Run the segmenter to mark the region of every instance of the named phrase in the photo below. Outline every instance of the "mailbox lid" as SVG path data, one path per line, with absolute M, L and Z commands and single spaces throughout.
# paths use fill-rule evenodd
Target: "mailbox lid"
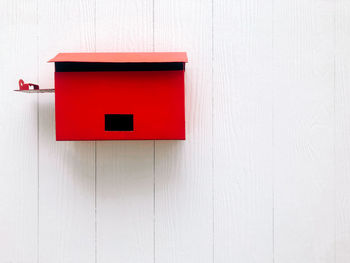
M 47 62 L 84 62 L 97 63 L 101 62 L 114 63 L 129 63 L 127 62 L 136 63 L 152 63 L 181 62 L 186 63 L 188 62 L 187 53 L 185 52 L 113 52 L 115 53 L 107 52 L 102 53 L 58 53 L 55 57 Z
M 185 131 L 184 78 L 185 64 L 188 60 L 185 52 L 149 52 L 147 53 L 60 53 L 48 62 L 55 62 L 56 140 L 145 140 L 149 139 L 168 140 L 185 140 Z M 111 129 L 110 125 L 116 125 L 117 129 Z M 122 130 L 117 128 L 123 123 Z

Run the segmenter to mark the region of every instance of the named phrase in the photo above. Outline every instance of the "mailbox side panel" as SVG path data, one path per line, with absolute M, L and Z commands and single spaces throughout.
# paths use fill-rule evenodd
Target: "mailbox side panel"
M 100 72 L 55 72 L 56 127 L 56 140 L 62 140 L 179 140 L 185 140 L 184 70 L 174 70 L 172 71 L 122 71 Z M 127 116 L 128 126 L 124 126 L 125 116 Z M 130 118 L 132 118 L 132 131 L 130 127 Z M 109 126 L 114 128 L 122 130 L 110 130 Z

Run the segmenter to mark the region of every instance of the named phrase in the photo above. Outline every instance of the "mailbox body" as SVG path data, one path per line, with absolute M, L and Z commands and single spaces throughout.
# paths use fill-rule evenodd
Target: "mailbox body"
M 77 54 L 61 53 L 51 60 L 55 63 L 55 101 L 56 123 L 56 140 L 185 140 L 185 104 L 184 81 L 185 64 L 187 60 L 186 53 L 179 53 L 111 53 L 112 59 L 105 58 L 109 53 L 86 53 L 96 55 L 84 62 L 84 54 Z M 164 55 L 159 59 L 160 54 Z M 147 59 L 143 58 L 145 54 Z

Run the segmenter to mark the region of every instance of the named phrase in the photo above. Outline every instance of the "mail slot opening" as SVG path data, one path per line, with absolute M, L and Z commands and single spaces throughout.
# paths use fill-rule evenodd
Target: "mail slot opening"
M 87 72 L 110 71 L 158 71 L 181 70 L 185 70 L 185 63 L 181 62 L 175 62 L 159 63 L 161 62 L 153 63 L 104 63 L 100 62 L 96 63 L 78 62 L 55 62 L 55 72 Z
M 105 131 L 133 131 L 133 115 L 131 114 L 105 114 Z

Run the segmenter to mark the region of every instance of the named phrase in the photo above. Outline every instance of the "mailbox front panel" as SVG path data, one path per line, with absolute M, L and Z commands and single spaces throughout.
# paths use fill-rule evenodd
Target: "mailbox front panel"
M 160 139 L 185 140 L 184 70 L 167 70 L 165 71 L 110 71 L 88 72 L 55 72 L 56 140 L 134 140 Z

